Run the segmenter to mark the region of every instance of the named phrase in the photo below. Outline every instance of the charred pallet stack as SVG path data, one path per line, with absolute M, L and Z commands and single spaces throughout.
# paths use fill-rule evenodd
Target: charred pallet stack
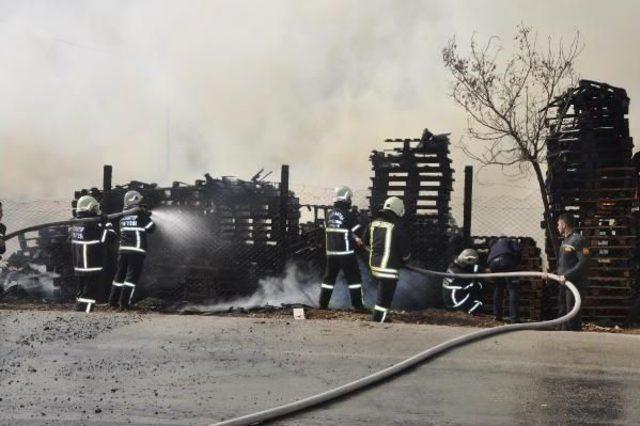
M 435 135 L 425 129 L 421 139 L 397 139 L 384 141 L 394 148 L 373 152 L 370 157 L 373 172 L 370 201 L 370 211 L 374 213 L 380 210 L 387 197 L 396 196 L 402 198 L 405 204 L 405 223 L 412 238 L 412 251 L 414 258 L 423 262 L 427 266 L 441 270 L 445 269 L 449 261 L 447 234 L 450 222 L 450 195 L 453 183 L 453 171 L 449 154 L 449 134 Z
M 521 317 L 526 319 L 537 320 L 541 319 L 543 312 L 543 281 L 540 279 L 518 279 L 520 290 L 520 311 Z M 518 242 L 521 249 L 521 256 L 520 261 L 516 269 L 518 271 L 542 271 L 542 265 L 541 250 L 536 244 L 535 240 L 530 237 L 509 237 Z M 486 258 L 488 257 L 490 245 L 500 237 L 493 236 L 474 236 L 472 239 L 472 247 L 478 251 L 481 259 L 481 264 L 486 264 Z M 483 311 L 488 313 L 493 311 L 493 287 L 490 282 L 487 282 L 483 289 Z M 508 298 L 508 292 L 505 291 L 504 308 L 505 313 L 509 313 Z
M 306 204 L 300 206 L 302 210 L 312 214 L 313 219 L 300 224 L 300 238 L 296 239 L 289 247 L 289 259 L 298 264 L 302 262 L 306 263 L 319 272 L 323 270 L 325 263 L 326 242 L 325 231 L 325 219 L 332 206 L 328 205 Z
M 18 235 L 19 249 L 6 259 L 8 268 L 5 272 L 10 271 L 4 276 L 0 277 L 0 296 L 2 292 L 1 286 L 5 285 L 7 294 L 11 293 L 11 287 L 15 284 L 15 289 L 26 290 L 30 287 L 43 288 L 39 280 L 51 280 L 53 295 L 56 298 L 66 299 L 75 296 L 76 290 L 73 279 L 73 270 L 71 264 L 71 252 L 69 248 L 67 227 L 57 226 L 42 229 L 24 234 Z M 51 294 L 44 295 L 40 297 L 50 297 Z M 30 273 L 30 271 L 41 271 L 38 273 Z M 17 271 L 13 275 L 11 271 Z M 30 283 L 25 281 L 34 280 Z
M 592 259 L 591 276 L 583 313 L 586 320 L 622 322 L 626 317 L 631 295 L 636 284 L 637 264 L 635 260 L 638 229 L 633 217 L 632 208 L 636 200 L 637 174 L 631 160 L 633 145 L 627 118 L 629 101 L 625 90 L 600 83 L 582 80 L 576 88 L 556 99 L 552 105 L 553 117 L 549 120 L 550 134 L 548 141 L 548 162 L 547 183 L 550 193 L 550 201 L 553 217 L 567 211 L 575 216 L 579 231 L 588 239 Z M 555 268 L 556 260 L 548 241 L 547 248 L 551 267 Z M 550 306 L 557 302 L 549 301 Z
M 289 247 L 294 247 L 299 235 L 299 201 L 286 185 L 265 182 L 256 177 L 250 181 L 228 178 L 215 179 L 206 174 L 206 179 L 198 180 L 192 185 L 175 182 L 172 187 L 161 188 L 156 185 L 136 182 L 102 191 L 96 189 L 77 191 L 76 198 L 88 193 L 100 199 L 113 212 L 121 209 L 123 196 L 128 190 L 139 190 L 154 213 L 154 218 L 161 228 L 152 238 L 142 284 L 145 294 L 174 300 L 209 301 L 221 301 L 234 297 L 253 293 L 260 278 L 279 275 L 283 270 Z

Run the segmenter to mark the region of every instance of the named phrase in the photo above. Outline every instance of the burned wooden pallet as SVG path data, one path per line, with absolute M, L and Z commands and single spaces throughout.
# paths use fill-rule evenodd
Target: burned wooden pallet
M 122 210 L 122 198 L 126 191 L 134 189 L 141 193 L 149 207 L 172 219 L 163 225 L 174 229 L 162 229 L 152 235 L 148 256 L 150 265 L 143 276 L 142 286 L 145 294 L 156 296 L 171 294 L 182 300 L 201 301 L 219 301 L 253 293 L 260 279 L 281 274 L 289 254 L 289 248 L 301 244 L 299 199 L 288 188 L 288 168 L 283 166 L 284 182 L 276 183 L 264 181 L 259 174 L 249 181 L 226 177 L 215 179 L 208 175 L 191 185 L 177 182 L 168 188 L 134 181 L 122 186 L 77 191 L 76 198 L 89 193 L 100 200 L 106 213 Z
M 435 135 L 425 129 L 420 139 L 388 139 L 384 142 L 391 148 L 373 152 L 370 156 L 373 174 L 371 180 L 370 211 L 374 214 L 380 210 L 385 200 L 390 196 L 397 196 L 403 199 L 405 206 L 404 222 L 412 239 L 412 250 L 414 257 L 428 266 L 441 270 L 445 268 L 450 259 L 447 234 L 450 224 L 450 195 L 453 188 L 453 171 L 449 154 L 449 143 L 448 134 Z
M 592 320 L 616 320 L 625 316 L 630 295 L 637 287 L 638 224 L 633 212 L 637 204 L 638 182 L 638 171 L 632 160 L 633 141 L 630 136 L 627 117 L 629 101 L 625 90 L 601 83 L 583 80 L 577 87 L 554 101 L 551 106 L 551 116 L 548 122 L 550 133 L 547 146 L 548 165 L 547 182 L 550 192 L 550 206 L 554 216 L 569 211 L 576 219 L 579 231 L 588 239 L 592 261 L 591 274 L 583 311 L 585 318 Z M 555 254 L 548 251 L 552 245 L 548 241 L 546 246 L 551 269 L 556 267 Z M 550 303 L 557 303 L 550 297 Z

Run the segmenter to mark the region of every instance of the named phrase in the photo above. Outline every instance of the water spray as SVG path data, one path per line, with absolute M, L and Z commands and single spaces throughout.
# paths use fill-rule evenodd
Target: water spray
M 362 390 L 370 386 L 380 384 L 384 381 L 424 362 L 452 350 L 490 337 L 515 331 L 548 329 L 557 326 L 570 320 L 578 314 L 581 304 L 581 297 L 576 287 L 570 281 L 565 281 L 564 285 L 570 290 L 574 297 L 575 303 L 570 312 L 563 316 L 552 320 L 526 323 L 511 324 L 485 329 L 467 334 L 444 342 L 428 349 L 389 367 L 354 381 L 324 392 L 293 402 L 255 413 L 215 423 L 211 426 L 242 426 L 262 423 L 316 407 L 320 405 Z M 439 277 L 454 278 L 516 278 L 521 277 L 550 279 L 562 285 L 558 275 L 538 272 L 483 273 L 479 274 L 455 274 L 432 271 L 411 266 L 407 269 L 427 275 Z

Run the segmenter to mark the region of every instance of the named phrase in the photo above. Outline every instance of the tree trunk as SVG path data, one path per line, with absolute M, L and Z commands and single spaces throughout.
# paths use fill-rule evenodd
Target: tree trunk
M 531 163 L 535 172 L 539 187 L 541 197 L 543 202 L 544 210 L 544 218 L 546 226 L 546 235 L 550 240 L 554 255 L 558 256 L 558 240 L 556 230 L 552 222 L 548 196 L 543 174 L 540 165 L 537 161 L 532 161 Z

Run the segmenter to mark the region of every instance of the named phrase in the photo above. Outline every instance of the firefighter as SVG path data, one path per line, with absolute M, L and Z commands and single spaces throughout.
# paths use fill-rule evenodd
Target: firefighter
M 325 229 L 326 237 L 326 267 L 320 294 L 319 305 L 321 309 L 327 309 L 335 284 L 338 274 L 342 270 L 348 285 L 352 306 L 357 310 L 363 310 L 362 281 L 354 246 L 363 246 L 362 240 L 357 233 L 361 228 L 356 215 L 351 209 L 352 191 L 346 186 L 335 188 L 334 195 L 334 206 L 327 216 Z
M 79 222 L 70 227 L 70 231 L 73 267 L 77 285 L 77 294 L 75 310 L 90 313 L 96 301 L 97 292 L 99 288 L 105 263 L 107 245 L 118 238 L 110 222 L 92 221 L 90 222 Z M 100 214 L 100 205 L 94 197 L 85 194 L 78 200 L 76 208 L 76 219 L 96 217 Z
M 567 280 L 571 282 L 575 285 L 584 301 L 584 296 L 588 282 L 589 258 L 589 248 L 585 238 L 576 232 L 574 218 L 570 215 L 565 213 L 559 216 L 558 221 L 557 228 L 559 232 L 564 238 L 560 247 L 558 257 L 558 275 L 560 275 L 560 283 L 564 284 Z M 573 295 L 563 284 L 560 288 L 559 307 L 559 314 L 564 315 L 571 310 L 575 302 Z M 568 322 L 561 325 L 561 330 L 580 331 L 582 328 L 581 317 L 581 311 L 578 315 Z
M 152 233 L 155 229 L 155 224 L 151 218 L 151 212 L 147 211 L 142 204 L 143 198 L 139 192 L 131 190 L 124 195 L 124 210 L 140 207 L 138 212 L 124 216 L 120 220 L 120 242 L 118 253 L 117 269 L 109 298 L 109 302 L 112 307 L 118 307 L 122 310 L 128 309 L 134 298 L 135 293 L 142 271 L 147 249 L 147 235 Z
M 1 260 L 1 255 L 5 253 L 6 249 L 6 245 L 4 240 L 6 233 L 6 227 L 1 221 L 3 217 L 3 207 L 1 201 L 0 203 L 0 258 Z
M 399 269 L 410 257 L 410 244 L 401 222 L 405 212 L 404 202 L 399 198 L 394 196 L 386 200 L 378 217 L 368 226 L 364 236 L 364 243 L 369 249 L 369 266 L 372 274 L 378 283 L 377 302 L 373 309 L 372 320 L 378 322 L 384 322 L 388 316 L 399 277 Z
M 483 287 L 481 281 L 474 279 L 450 278 L 444 278 L 442 285 L 442 294 L 445 306 L 449 310 L 459 310 L 464 311 L 470 314 L 479 313 L 483 304 L 480 299 L 481 293 Z M 455 274 L 463 274 L 478 273 L 480 269 L 479 264 L 479 256 L 476 250 L 472 249 L 464 249 L 448 267 L 447 272 Z

